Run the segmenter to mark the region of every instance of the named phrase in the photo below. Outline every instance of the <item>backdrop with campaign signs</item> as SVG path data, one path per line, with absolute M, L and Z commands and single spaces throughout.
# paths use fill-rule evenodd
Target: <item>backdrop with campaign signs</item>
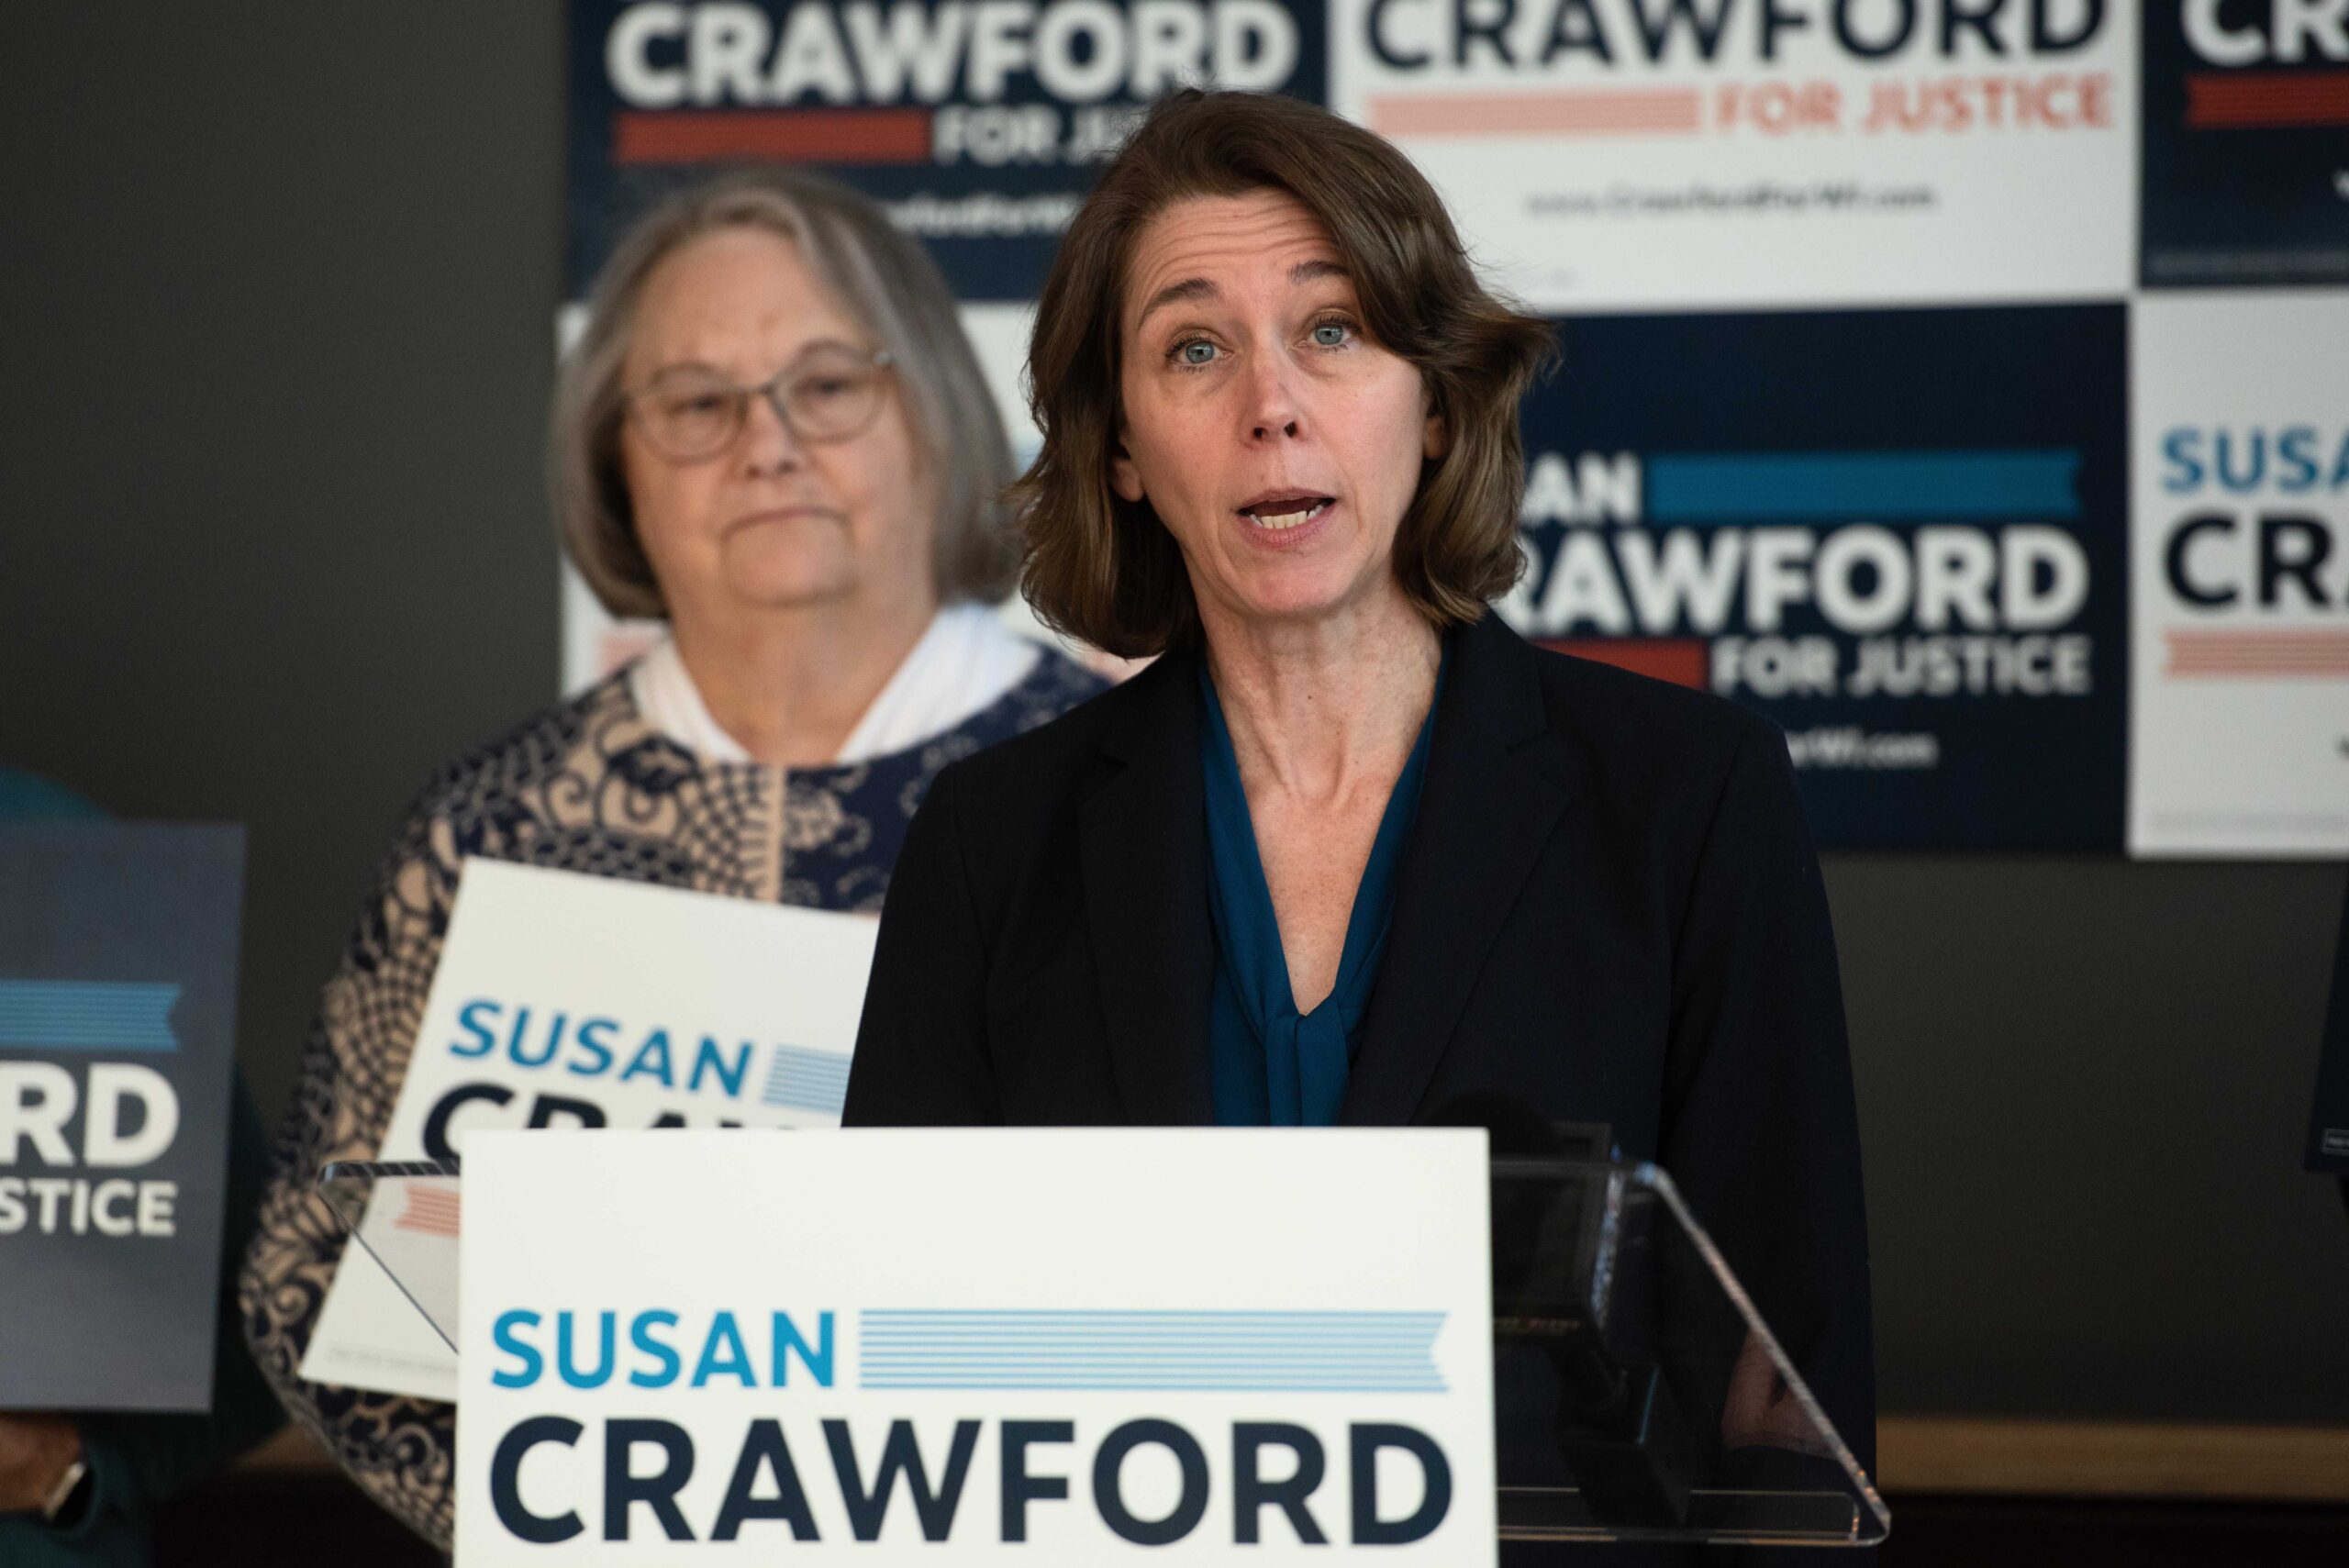
M 460 1564 L 718 1561 L 1025 1562 L 1067 1568 L 1140 1560 L 1492 1564 L 1497 1538 L 1486 1149 L 1482 1129 L 1052 1129 L 870 1130 L 760 1142 L 706 1134 L 484 1135 L 467 1156 L 455 1549 Z
M 0 1365 L 0 1408 L 207 1410 L 211 1404 L 244 857 L 243 829 L 231 826 L 75 822 L 0 825 L 0 1322 L 7 1325 Z
M 395 1161 L 463 1157 L 470 1134 L 484 1129 L 837 1128 L 877 925 L 874 919 L 476 859 L 465 861 L 449 933 L 379 1158 Z M 366 1251 L 348 1248 L 302 1366 L 310 1380 L 447 1399 L 455 1388 L 449 1349 Z
M 2193 677 L 2209 708 L 2288 709 L 2300 762 L 2264 779 L 2254 835 L 2221 827 L 2227 809 L 2169 809 L 2232 762 L 2179 738 L 2165 666 L 2145 664 L 2164 605 L 2132 606 L 2160 574 L 2143 553 L 2172 523 L 2156 436 L 2128 435 L 2132 395 L 2243 444 L 2286 417 L 2327 440 L 2346 418 L 2337 387 L 2276 397 L 2205 389 L 2161 346 L 2179 295 L 2207 306 L 2197 330 L 2240 360 L 2303 366 L 2349 328 L 2349 6 L 2300 0 L 2023 0 L 1846 5 L 1838 0 L 773 0 L 664 4 L 602 0 L 572 7 L 569 284 L 579 294 L 625 224 L 657 192 L 740 161 L 799 160 L 873 194 L 941 260 L 1019 439 L 1030 439 L 1019 391 L 1029 303 L 1067 217 L 1136 108 L 1177 81 L 1264 88 L 1319 100 L 1393 139 L 1437 183 L 1487 276 L 1563 326 L 1566 368 L 1527 408 L 1529 578 L 1509 614 L 1534 635 L 1754 705 L 1786 726 L 1826 847 L 2121 849 L 2145 854 L 2342 854 L 2338 802 L 2349 796 L 2349 672 L 2313 657 L 2289 673 L 2213 668 Z M 2349 630 L 2348 546 L 2328 543 L 2294 633 L 2321 653 Z M 575 585 L 566 597 L 566 683 L 580 684 L 633 649 Z M 2337 539 L 2349 478 L 2328 471 L 2296 500 Z M 2288 309 L 2260 296 L 2296 284 Z

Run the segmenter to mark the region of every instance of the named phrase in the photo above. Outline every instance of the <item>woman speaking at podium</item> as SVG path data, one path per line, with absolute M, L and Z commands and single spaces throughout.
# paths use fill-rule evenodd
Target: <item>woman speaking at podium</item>
M 944 282 L 923 250 L 853 191 L 811 174 L 767 170 L 683 192 L 645 217 L 614 250 L 558 382 L 549 437 L 556 511 L 571 559 L 612 613 L 665 619 L 669 635 L 640 661 L 443 769 L 397 834 L 342 963 L 328 986 L 241 1286 L 254 1355 L 286 1403 L 382 1505 L 445 1548 L 451 1531 L 451 1407 L 305 1383 L 297 1373 L 344 1241 L 313 1190 L 325 1163 L 376 1156 L 414 1044 L 464 856 L 474 855 L 843 912 L 879 907 L 913 807 L 943 763 L 1046 721 L 1103 684 L 1073 662 L 1007 629 L 986 605 L 1010 588 L 1015 552 L 996 493 L 1012 468 L 1009 446 Z
M 1467 1094 L 1513 1095 L 1553 1119 L 1607 1123 L 1624 1154 L 1670 1170 L 1865 1465 L 1874 1445 L 1868 1276 L 1854 1110 L 1830 915 L 1782 737 L 1727 701 L 1528 646 L 1486 607 L 1518 578 L 1519 397 L 1553 350 L 1548 328 L 1484 290 L 1433 189 L 1392 146 L 1320 109 L 1283 98 L 1187 92 L 1156 107 L 1074 219 L 1041 298 L 1030 363 L 1043 450 L 1020 484 L 1027 596 L 1044 621 L 1119 655 L 1161 655 L 1142 675 L 1052 724 L 943 772 L 910 829 L 880 934 L 844 1114 L 853 1124 L 1410 1124 Z

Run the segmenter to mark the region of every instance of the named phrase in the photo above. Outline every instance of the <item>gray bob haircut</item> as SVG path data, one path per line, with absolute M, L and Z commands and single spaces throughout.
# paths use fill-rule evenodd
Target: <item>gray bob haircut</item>
M 607 611 L 621 617 L 665 616 L 664 596 L 637 535 L 618 447 L 625 406 L 621 381 L 642 285 L 662 261 L 696 238 L 734 228 L 760 228 L 789 239 L 838 303 L 888 352 L 917 449 L 928 457 L 938 499 L 933 569 L 940 603 L 1002 599 L 1017 581 L 1018 548 L 999 496 L 1014 473 L 1008 439 L 943 277 L 920 243 L 899 231 L 873 202 L 832 179 L 780 166 L 740 172 L 678 192 L 648 213 L 621 239 L 592 288 L 584 330 L 559 365 L 551 410 L 548 445 L 549 480 L 556 524 L 568 554 Z

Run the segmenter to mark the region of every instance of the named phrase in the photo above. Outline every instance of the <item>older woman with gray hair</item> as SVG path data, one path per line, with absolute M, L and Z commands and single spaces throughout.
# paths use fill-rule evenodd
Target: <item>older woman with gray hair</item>
M 945 764 L 1050 719 L 1100 687 L 1098 677 L 1006 628 L 985 605 L 1012 585 L 1017 558 L 996 497 L 1011 473 L 1009 447 L 942 279 L 924 252 L 862 196 L 816 175 L 775 170 L 732 176 L 677 195 L 644 219 L 615 251 L 593 295 L 589 323 L 562 367 L 551 424 L 551 481 L 566 550 L 613 613 L 665 618 L 669 635 L 634 664 L 444 768 L 426 788 L 393 844 L 344 959 L 328 986 L 241 1286 L 254 1355 L 290 1408 L 384 1507 L 445 1549 L 452 1535 L 452 1409 L 443 1404 L 306 1384 L 297 1373 L 343 1248 L 337 1226 L 311 1192 L 326 1163 L 376 1154 L 415 1040 L 464 855 L 482 856 L 837 911 L 877 911 L 914 809 Z

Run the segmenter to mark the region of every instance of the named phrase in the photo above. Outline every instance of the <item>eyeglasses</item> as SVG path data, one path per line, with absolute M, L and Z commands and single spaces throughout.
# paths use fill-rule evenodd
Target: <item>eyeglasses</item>
M 703 366 L 674 366 L 656 374 L 644 385 L 624 395 L 640 430 L 659 452 L 674 463 L 711 461 L 730 448 L 745 427 L 752 396 L 763 397 L 796 440 L 803 444 L 838 442 L 858 436 L 870 425 L 880 406 L 883 380 L 894 359 L 887 350 L 864 352 L 840 346 L 810 350 L 761 385 L 746 388 Z

